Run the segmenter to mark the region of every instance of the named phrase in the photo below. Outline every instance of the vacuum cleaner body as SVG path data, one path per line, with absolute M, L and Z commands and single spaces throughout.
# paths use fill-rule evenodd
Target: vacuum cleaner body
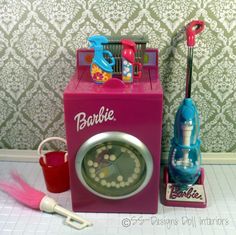
M 204 22 L 199 20 L 188 23 L 186 27 L 186 32 L 188 51 L 187 62 L 186 85 L 186 89 L 185 98 L 179 107 L 176 114 L 174 126 L 174 136 L 171 142 L 171 146 L 169 154 L 168 167 L 164 169 L 164 176 L 163 204 L 169 206 L 199 207 L 202 208 L 206 207 L 206 196 L 204 186 L 204 169 L 200 167 L 201 163 L 200 140 L 199 134 L 200 132 L 200 124 L 198 112 L 195 104 L 191 97 L 192 63 L 193 65 L 193 48 L 195 44 L 195 36 L 204 29 Z

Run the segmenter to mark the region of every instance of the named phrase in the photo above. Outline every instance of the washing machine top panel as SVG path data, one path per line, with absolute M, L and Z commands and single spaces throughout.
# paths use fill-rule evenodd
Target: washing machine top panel
M 86 49 L 82 49 L 77 52 L 77 67 L 75 72 L 65 91 L 65 95 L 76 94 L 76 93 L 81 94 L 91 94 L 89 95 L 96 94 L 96 95 L 103 94 L 101 95 L 110 94 L 108 95 L 115 94 L 147 94 L 158 93 L 162 94 L 162 89 L 161 84 L 159 79 L 158 66 L 158 51 L 154 49 L 147 49 L 145 55 L 148 55 L 149 60 L 143 67 L 142 73 L 142 77 L 130 84 L 123 84 L 116 83 L 115 88 L 112 85 L 111 87 L 104 84 L 97 84 L 92 81 L 90 73 L 90 64 L 86 60 L 87 54 L 94 53 L 90 50 Z M 115 74 L 114 77 L 120 80 Z

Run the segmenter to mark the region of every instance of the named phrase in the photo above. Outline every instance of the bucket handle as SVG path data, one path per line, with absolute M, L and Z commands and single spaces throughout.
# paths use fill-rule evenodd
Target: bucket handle
M 43 162 L 46 164 L 47 164 L 46 162 L 46 158 L 44 154 L 42 154 L 42 148 L 45 143 L 53 140 L 58 140 L 64 142 L 66 144 L 67 144 L 66 140 L 64 138 L 58 137 L 51 137 L 44 139 L 39 145 L 37 151 L 38 155 L 42 157 L 43 158 Z M 67 160 L 68 153 L 66 151 L 64 158 L 64 162 L 68 161 Z

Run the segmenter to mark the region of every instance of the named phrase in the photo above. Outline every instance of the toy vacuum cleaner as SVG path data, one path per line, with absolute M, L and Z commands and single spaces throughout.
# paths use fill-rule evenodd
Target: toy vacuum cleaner
M 168 168 L 164 168 L 164 198 L 163 203 L 168 206 L 200 207 L 201 208 L 206 207 L 206 197 L 203 183 L 204 181 L 204 169 L 200 167 L 201 162 L 200 141 L 199 137 L 200 127 L 199 115 L 195 104 L 191 97 L 192 64 L 193 62 L 193 50 L 195 43 L 195 36 L 204 30 L 204 22 L 199 20 L 188 23 L 186 29 L 187 43 L 188 49 L 186 83 L 186 92 L 185 97 L 176 114 L 174 126 L 174 137 L 171 142 L 168 164 Z

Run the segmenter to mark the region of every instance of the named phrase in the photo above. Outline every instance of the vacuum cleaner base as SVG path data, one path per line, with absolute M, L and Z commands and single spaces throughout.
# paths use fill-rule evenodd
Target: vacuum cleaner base
M 164 170 L 163 176 L 162 197 L 162 204 L 166 206 L 183 207 L 205 208 L 206 208 L 207 204 L 207 200 L 204 185 L 204 178 L 205 174 L 203 168 L 201 168 L 201 174 L 196 184 L 188 187 L 184 190 L 179 188 L 175 183 L 171 182 L 170 177 L 168 171 L 168 167 L 165 167 Z

